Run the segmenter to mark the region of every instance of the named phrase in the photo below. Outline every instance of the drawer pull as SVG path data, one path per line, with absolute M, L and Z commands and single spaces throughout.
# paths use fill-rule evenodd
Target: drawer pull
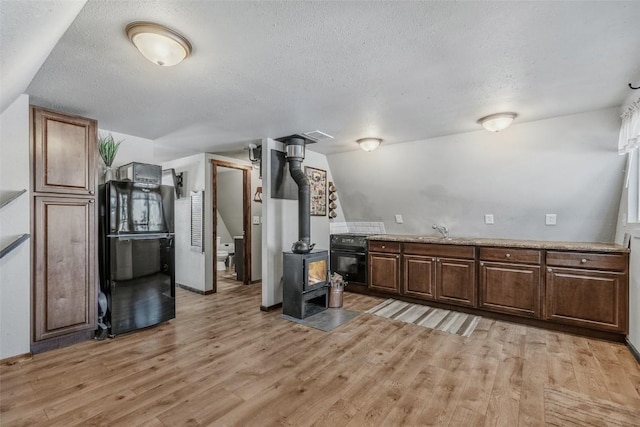
M 384 245 L 382 245 L 382 249 L 385 249 L 387 247 Z
M 484 262 L 482 262 L 481 261 L 480 266 L 484 266 Z
M 552 268 L 548 268 L 547 270 L 548 272 L 552 272 Z
M 508 258 L 512 257 L 511 256 L 511 254 L 507 253 L 506 256 Z
M 587 262 L 587 259 L 583 258 L 582 260 L 581 258 L 581 263 L 583 263 L 583 264 Z

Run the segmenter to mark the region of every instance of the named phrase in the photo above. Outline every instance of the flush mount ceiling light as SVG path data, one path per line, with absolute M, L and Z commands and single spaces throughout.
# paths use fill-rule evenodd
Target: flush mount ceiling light
M 360 145 L 361 149 L 365 151 L 370 152 L 374 150 L 381 144 L 382 140 L 383 139 L 377 138 L 361 138 L 363 139 L 358 139 L 356 142 Z
M 189 56 L 192 50 L 191 44 L 185 37 L 170 29 L 155 23 L 149 22 L 134 22 L 127 25 L 125 31 L 128 37 L 145 58 L 154 63 L 161 66 L 172 66 L 177 64 Z
M 499 113 L 486 116 L 477 121 L 487 130 L 493 132 L 498 132 L 507 128 L 513 121 L 517 117 L 517 113 L 509 112 Z

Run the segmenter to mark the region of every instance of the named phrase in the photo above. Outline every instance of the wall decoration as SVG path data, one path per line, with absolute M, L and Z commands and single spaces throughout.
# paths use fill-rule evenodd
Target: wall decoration
M 337 207 L 337 190 L 333 182 L 329 182 L 328 188 L 329 208 L 329 217 L 330 219 L 334 219 L 337 215 L 336 211 Z
M 313 216 L 325 216 L 327 213 L 327 200 L 326 196 L 327 178 L 327 172 L 323 170 L 310 167 L 305 167 L 305 173 L 309 180 L 310 184 L 310 214 Z

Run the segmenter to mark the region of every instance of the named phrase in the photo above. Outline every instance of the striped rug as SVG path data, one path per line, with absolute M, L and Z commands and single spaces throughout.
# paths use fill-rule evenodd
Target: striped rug
M 368 310 L 367 313 L 386 318 L 393 319 L 421 326 L 467 337 L 474 331 L 481 317 L 468 314 L 400 301 L 392 299 L 387 300 L 376 306 Z

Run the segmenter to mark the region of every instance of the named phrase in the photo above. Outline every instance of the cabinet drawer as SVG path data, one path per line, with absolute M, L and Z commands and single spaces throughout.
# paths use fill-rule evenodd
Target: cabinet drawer
M 512 262 L 517 263 L 536 264 L 540 264 L 541 258 L 541 251 L 537 250 L 527 249 L 497 248 L 480 248 L 480 260 L 485 261 Z
M 372 252 L 400 253 L 400 242 L 378 241 L 369 241 L 369 251 Z
M 626 271 L 627 267 L 627 254 L 609 254 L 582 252 L 560 252 L 548 251 L 546 257 L 547 266 L 573 267 L 580 268 L 621 271 Z
M 406 243 L 404 244 L 404 254 L 433 256 L 449 258 L 462 258 L 471 259 L 475 258 L 475 247 L 473 246 L 450 245 L 446 244 L 407 243 Z

